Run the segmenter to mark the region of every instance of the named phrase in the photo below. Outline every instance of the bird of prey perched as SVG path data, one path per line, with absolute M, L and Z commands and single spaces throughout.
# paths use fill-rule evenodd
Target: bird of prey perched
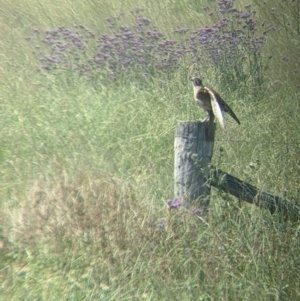
M 212 124 L 214 120 L 214 117 L 216 117 L 222 128 L 225 132 L 225 122 L 223 112 L 227 112 L 233 119 L 235 119 L 238 124 L 240 124 L 240 121 L 232 110 L 215 90 L 209 87 L 203 85 L 202 80 L 198 78 L 194 77 L 191 80 L 193 84 L 194 88 L 194 97 L 197 104 L 202 108 L 208 112 L 209 122 Z

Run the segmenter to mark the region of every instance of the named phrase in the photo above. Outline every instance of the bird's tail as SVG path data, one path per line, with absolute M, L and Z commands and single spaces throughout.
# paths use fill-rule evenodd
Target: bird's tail
M 224 111 L 228 113 L 233 119 L 235 119 L 238 124 L 240 124 L 240 121 L 239 120 L 231 108 L 226 104 L 224 106 Z

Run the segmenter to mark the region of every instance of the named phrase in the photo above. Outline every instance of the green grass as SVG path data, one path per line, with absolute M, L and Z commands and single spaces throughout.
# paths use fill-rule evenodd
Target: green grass
M 129 10 L 141 6 L 145 8 L 145 13 L 161 31 L 172 37 L 174 28 L 183 27 L 195 28 L 212 22 L 197 1 L 162 1 L 135 2 L 101 1 L 101 3 L 74 1 L 53 2 L 33 1 L 16 1 L 12 4 L 1 2 L 0 54 L 1 107 L 0 172 L 0 300 L 292 300 L 300 300 L 299 282 L 300 244 L 299 223 L 285 222 L 276 214 L 272 216 L 266 211 L 243 203 L 212 188 L 209 216 L 199 217 L 183 210 L 169 211 L 166 207 L 165 200 L 173 197 L 174 132 L 177 122 L 202 118 L 206 114 L 194 105 L 189 77 L 195 70 L 194 65 L 183 65 L 171 74 L 157 73 L 148 84 L 133 77 L 120 79 L 116 83 L 99 79 L 93 82 L 71 73 L 51 74 L 36 73 L 31 47 L 24 37 L 35 27 L 47 28 L 82 23 L 99 34 L 106 31 L 104 19 L 118 13 L 125 7 Z M 233 109 L 241 121 L 240 127 L 226 116 L 228 130 L 225 134 L 217 127 L 213 165 L 262 189 L 281 195 L 286 195 L 298 205 L 299 167 L 299 89 L 293 65 L 282 63 L 277 58 L 266 71 L 267 79 L 260 94 L 247 95 L 242 83 L 234 91 L 220 84 L 218 75 L 205 71 L 207 81 L 216 88 Z M 278 55 L 285 51 L 285 36 L 278 33 L 268 43 L 266 49 Z M 294 39 L 289 50 L 294 58 L 300 46 Z M 259 16 L 267 16 L 267 10 L 258 8 Z M 255 168 L 249 168 L 250 162 L 259 162 Z M 133 18 L 129 14 L 123 17 L 130 23 Z M 158 227 L 163 220 L 165 227 Z

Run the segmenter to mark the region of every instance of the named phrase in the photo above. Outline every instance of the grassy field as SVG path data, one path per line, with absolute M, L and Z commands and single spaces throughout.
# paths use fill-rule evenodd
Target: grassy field
M 0 0 L 0 79 L 1 85 L 0 110 L 0 300 L 275 300 L 300 300 L 300 223 L 282 220 L 281 216 L 240 202 L 213 188 L 208 216 L 194 215 L 184 209 L 168 210 L 165 200 L 173 198 L 174 133 L 176 124 L 181 121 L 202 119 L 206 114 L 194 104 L 189 78 L 199 71 L 204 81 L 215 87 L 241 120 L 240 127 L 227 115 L 227 132 L 223 133 L 218 125 L 214 150 L 213 165 L 264 190 L 287 197 L 299 205 L 299 141 L 298 132 L 300 114 L 299 97 L 299 60 L 300 4 L 294 1 L 255 1 L 250 8 L 245 1 L 131 1 L 13 1 L 13 4 Z M 238 34 L 244 25 L 246 33 L 232 43 L 216 39 L 229 28 Z M 198 38 L 204 27 L 213 29 L 215 40 L 206 40 L 206 49 L 200 49 Z M 214 49 L 228 51 L 224 60 Z M 230 3 L 240 10 L 235 16 Z M 222 18 L 232 16 L 225 22 Z M 228 46 L 236 43 L 239 47 Z

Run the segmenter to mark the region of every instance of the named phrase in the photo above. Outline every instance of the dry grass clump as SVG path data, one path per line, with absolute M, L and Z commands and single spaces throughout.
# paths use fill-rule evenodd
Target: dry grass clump
M 23 199 L 19 201 L 20 206 L 17 208 L 10 209 L 10 216 L 11 226 L 10 235 L 14 237 L 14 241 L 23 246 L 28 246 L 34 244 L 39 245 L 42 241 L 46 242 L 50 240 L 66 237 L 72 238 L 79 237 L 87 241 L 99 239 L 104 246 L 111 242 L 120 248 L 126 239 L 126 229 L 130 224 L 131 220 L 141 219 L 142 217 L 136 215 L 134 208 L 136 204 L 135 194 L 131 186 L 119 179 L 115 179 L 107 174 L 98 174 L 94 173 L 92 178 L 82 171 L 76 175 L 74 180 L 68 180 L 66 175 L 62 173 L 56 177 L 53 181 L 41 178 L 34 181 L 29 186 Z M 112 242 L 112 236 L 116 239 Z
M 24 275 L 35 277 L 49 289 L 53 283 L 58 296 L 67 296 L 71 287 L 80 285 L 80 296 L 91 294 L 101 295 L 104 291 L 107 299 L 125 298 L 129 293 L 138 296 L 145 294 L 160 300 L 170 295 L 174 301 L 183 287 L 188 290 L 190 296 L 197 297 L 200 293 L 218 298 L 224 289 L 229 299 L 238 299 L 239 292 L 231 288 L 238 285 L 246 295 L 246 300 L 251 300 L 251 291 L 255 289 L 258 299 L 267 291 L 280 290 L 289 283 L 289 294 L 297 296 L 294 281 L 299 260 L 295 253 L 298 244 L 288 233 L 294 235 L 295 227 L 291 224 L 283 224 L 266 212 L 259 214 L 256 210 L 251 213 L 247 207 L 237 208 L 212 200 L 209 215 L 205 218 L 182 208 L 166 210 L 157 208 L 155 212 L 148 207 L 146 199 L 140 200 L 136 192 L 126 180 L 114 178 L 109 174 L 97 172 L 79 172 L 71 178 L 66 172 L 62 172 L 51 179 L 41 178 L 32 182 L 17 207 L 4 209 L 11 214 L 6 220 L 5 235 L 13 245 L 12 252 L 21 251 L 23 255 L 12 267 L 13 275 L 19 275 L 21 269 Z M 9 286 L 17 289 L 20 281 L 30 281 L 29 277 L 21 278 Z M 60 281 L 66 277 L 72 279 L 68 285 L 60 287 Z M 32 286 L 38 296 L 42 293 L 40 284 Z M 3 279 L 14 279 L 5 275 Z M 24 293 L 18 290 L 17 296 Z M 263 279 L 267 284 L 259 283 Z M 259 273 L 261 280 L 256 280 Z M 174 281 L 179 285 L 174 287 Z M 281 278 L 284 272 L 285 278 Z

